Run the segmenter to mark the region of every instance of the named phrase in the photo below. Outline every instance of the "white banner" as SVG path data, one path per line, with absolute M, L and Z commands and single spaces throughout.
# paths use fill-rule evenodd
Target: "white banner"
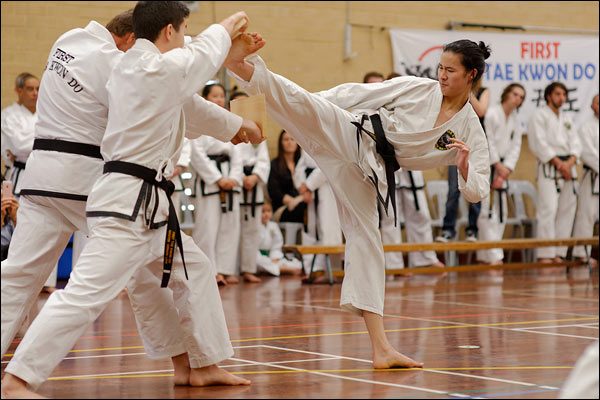
M 568 101 L 562 106 L 564 111 L 573 113 L 572 118 L 578 125 L 591 114 L 590 104 L 594 95 L 598 94 L 599 36 L 563 35 L 543 35 L 462 31 L 401 30 L 390 30 L 395 72 L 404 75 L 425 76 L 436 80 L 437 68 L 443 45 L 461 39 L 467 39 L 477 42 L 482 41 L 491 47 L 491 55 L 486 61 L 487 67 L 483 77 L 483 86 L 490 88 L 490 105 L 498 104 L 503 89 L 512 82 L 518 82 L 526 88 L 526 101 L 519 112 L 522 122 L 526 124 L 534 109 L 545 104 L 544 89 L 552 81 L 561 81 L 568 89 Z

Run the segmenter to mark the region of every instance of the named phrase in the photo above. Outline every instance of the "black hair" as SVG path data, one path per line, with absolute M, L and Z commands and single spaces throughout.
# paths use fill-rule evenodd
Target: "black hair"
M 278 149 L 276 158 L 279 165 L 282 170 L 288 169 L 287 168 L 286 162 L 284 157 L 283 140 L 284 134 L 288 132 L 281 129 L 278 140 Z M 297 144 L 296 150 L 294 154 L 294 162 L 296 165 L 301 156 L 301 147 Z
M 384 80 L 384 75 L 380 73 L 375 71 L 371 71 L 371 72 L 366 73 L 363 78 L 363 83 L 367 83 L 369 80 L 369 79 L 374 77 L 377 78 L 382 78 L 380 79 Z
M 501 103 L 505 103 L 504 102 L 512 90 L 513 88 L 517 87 L 522 89 L 524 93 L 523 101 L 521 105 L 524 103 L 526 96 L 526 90 L 522 84 L 518 83 L 512 83 L 507 86 L 504 89 L 501 95 Z
M 224 93 L 226 92 L 226 91 L 223 85 L 219 83 L 212 83 L 205 85 L 202 91 L 202 97 L 206 99 L 207 97 L 210 93 L 213 87 L 217 86 L 218 87 L 222 88 Z
M 15 88 L 21 89 L 24 88 L 26 81 L 31 78 L 38 79 L 37 77 L 32 74 L 28 72 L 23 72 L 16 77 L 15 82 Z
M 568 91 L 566 87 L 563 83 L 559 82 L 552 82 L 545 88 L 544 93 L 544 98 L 547 104 L 549 102 L 549 98 L 550 96 L 554 91 L 557 87 L 563 89 L 565 92 L 567 100 L 568 98 Z
M 133 8 L 117 15 L 107 23 L 106 28 L 108 31 L 121 38 L 130 33 L 134 32 L 133 23 Z
M 248 94 L 242 91 L 234 91 L 230 96 L 230 101 L 233 100 L 234 100 L 239 97 L 248 97 Z
M 448 51 L 456 54 L 461 55 L 461 63 L 468 72 L 474 69 L 478 72 L 473 80 L 473 85 L 480 79 L 486 67 L 485 60 L 490 56 L 491 52 L 490 47 L 480 40 L 479 45 L 471 40 L 463 39 L 444 45 L 443 50 L 444 52 Z
M 162 29 L 167 25 L 172 24 L 176 31 L 179 31 L 180 26 L 190 13 L 189 8 L 183 2 L 177 1 L 139 1 L 136 5 L 133 11 L 133 27 L 136 38 L 146 39 L 153 42 L 157 39 Z

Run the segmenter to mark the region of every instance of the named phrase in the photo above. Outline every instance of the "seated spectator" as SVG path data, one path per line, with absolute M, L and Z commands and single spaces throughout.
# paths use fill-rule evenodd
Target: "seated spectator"
M 1 199 L 1 260 L 3 261 L 7 258 L 9 246 L 15 226 L 17 222 L 17 211 L 19 207 L 19 203 L 12 193 L 12 186 L 6 186 L 7 190 L 5 190 L 5 185 L 3 180 Z
M 285 258 L 282 251 L 283 241 L 283 236 L 277 224 L 271 220 L 273 213 L 271 202 L 265 201 L 262 210 L 261 227 L 259 233 L 260 241 L 259 250 L 257 256 L 257 264 L 260 271 L 264 271 L 272 275 L 277 276 L 284 274 L 299 275 L 302 271 L 302 264 L 298 259 L 289 260 Z

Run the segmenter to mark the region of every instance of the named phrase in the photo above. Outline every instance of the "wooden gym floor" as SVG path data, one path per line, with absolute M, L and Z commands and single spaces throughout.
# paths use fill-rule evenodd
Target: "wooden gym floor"
M 416 276 L 388 281 L 386 285 L 385 324 L 389 340 L 401 352 L 426 364 L 424 370 L 372 370 L 370 360 L 371 354 L 368 336 L 362 319 L 339 309 L 340 285 L 303 285 L 298 277 L 265 278 L 261 284 L 242 284 L 220 288 L 235 356 L 221 364 L 231 372 L 252 380 L 250 387 L 212 387 L 206 388 L 174 387 L 170 360 L 153 361 L 146 358 L 126 295 L 120 295 L 92 325 L 39 391 L 42 395 L 57 398 L 427 398 L 555 398 L 577 359 L 588 345 L 598 338 L 598 271 L 581 267 L 552 275 L 536 270 L 505 271 L 503 278 L 485 273 L 450 273 L 445 276 Z M 18 338 L 2 361 L 3 371 L 16 345 Z M 37 307 L 41 307 L 48 295 L 41 294 Z

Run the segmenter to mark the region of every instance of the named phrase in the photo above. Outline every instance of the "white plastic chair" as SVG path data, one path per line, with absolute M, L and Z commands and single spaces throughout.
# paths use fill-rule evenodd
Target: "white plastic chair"
M 528 237 L 536 237 L 537 221 L 535 217 L 530 217 L 527 213 L 525 198 L 529 198 L 533 205 L 537 205 L 537 200 L 538 196 L 536 188 L 530 181 L 524 180 L 510 180 L 509 185 L 508 196 L 514 207 L 514 219 L 519 222 L 513 226 L 513 237 L 517 237 L 517 230 L 521 237 L 526 237 L 527 231 L 529 231 Z M 528 249 L 522 251 L 524 261 L 533 262 L 533 249 Z M 511 257 L 509 253 L 509 263 Z

